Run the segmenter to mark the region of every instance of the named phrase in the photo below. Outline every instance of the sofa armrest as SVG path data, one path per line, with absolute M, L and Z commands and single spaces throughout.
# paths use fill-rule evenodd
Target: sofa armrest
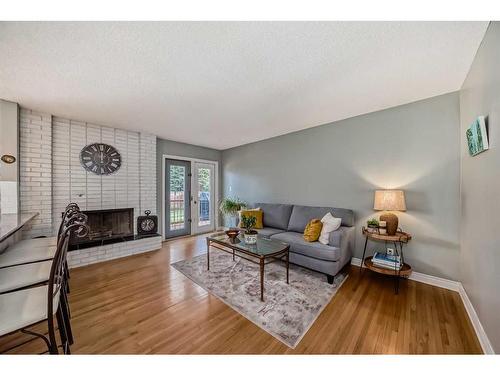
M 344 263 L 349 260 L 349 262 L 354 251 L 355 227 L 351 227 L 341 226 L 338 230 L 331 232 L 329 236 L 329 246 L 340 248 L 341 254 L 341 262 Z
M 351 227 L 348 227 L 342 226 L 338 229 L 334 231 L 329 234 L 329 240 L 328 245 L 333 247 L 337 247 L 340 248 L 345 238 L 349 236 Z

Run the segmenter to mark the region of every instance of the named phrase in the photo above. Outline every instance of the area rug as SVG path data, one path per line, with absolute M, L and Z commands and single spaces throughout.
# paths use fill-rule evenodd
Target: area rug
M 336 293 L 348 275 L 339 274 L 335 277 L 333 285 L 327 283 L 325 275 L 294 265 L 290 265 L 290 284 L 286 284 L 286 267 L 281 261 L 265 265 L 264 302 L 260 301 L 260 289 L 259 266 L 247 260 L 237 257 L 234 262 L 231 255 L 219 250 L 212 250 L 210 254 L 210 271 L 207 271 L 207 256 L 203 255 L 174 263 L 172 266 L 193 281 L 261 328 L 291 348 L 295 348 L 322 311 Z

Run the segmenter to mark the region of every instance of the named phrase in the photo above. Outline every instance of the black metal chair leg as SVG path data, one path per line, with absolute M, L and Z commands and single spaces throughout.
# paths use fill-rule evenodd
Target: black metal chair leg
M 51 344 L 49 340 L 45 337 L 45 335 L 26 329 L 21 329 L 20 332 L 26 334 L 34 336 L 34 337 L 42 339 L 46 345 L 49 353 L 51 350 Z M 4 353 L 6 352 L 2 352 L 2 354 Z M 31 341 L 30 339 L 28 342 Z M 17 347 L 17 346 L 18 345 L 14 346 Z M 14 348 L 9 348 L 12 349 Z
M 63 316 L 66 329 L 67 336 L 69 345 L 73 345 L 74 341 L 71 325 L 69 310 L 69 305 L 66 294 L 62 292 L 61 297 L 61 306 L 62 316 Z
M 69 283 L 70 276 L 69 267 L 66 259 L 65 264 L 65 275 L 66 281 L 65 285 L 66 291 L 69 295 L 70 292 L 70 288 Z
M 49 347 L 49 353 L 52 354 L 59 354 L 57 346 L 57 342 L 56 338 L 55 333 L 53 318 L 52 316 L 49 316 L 48 321 L 48 330 L 50 346 Z
M 61 342 L 64 354 L 70 354 L 70 351 L 68 339 L 65 322 L 65 320 L 63 316 L 61 307 L 60 306 L 58 310 L 56 313 L 57 322 L 60 335 Z

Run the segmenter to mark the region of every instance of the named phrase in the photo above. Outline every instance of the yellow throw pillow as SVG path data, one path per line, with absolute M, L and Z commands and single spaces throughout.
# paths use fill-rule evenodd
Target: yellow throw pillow
M 305 228 L 303 238 L 308 242 L 314 242 L 318 240 L 320 236 L 323 224 L 320 219 L 312 219 L 307 225 Z
M 241 227 L 241 224 L 242 212 L 257 211 L 261 211 L 261 208 L 259 207 L 255 208 L 248 208 L 242 209 L 239 211 L 238 212 L 238 222 L 240 223 L 237 225 Z
M 254 209 L 252 210 L 241 210 L 240 213 L 240 221 L 239 225 L 241 229 L 242 225 L 241 218 L 243 216 L 252 217 L 252 216 L 256 218 L 256 224 L 254 228 L 255 229 L 262 229 L 263 227 L 263 211 L 259 209 Z

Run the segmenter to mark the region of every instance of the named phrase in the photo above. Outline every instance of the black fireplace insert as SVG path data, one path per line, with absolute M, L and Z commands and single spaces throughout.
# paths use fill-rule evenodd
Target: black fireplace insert
M 73 250 L 112 243 L 126 241 L 134 239 L 134 208 L 124 208 L 122 209 L 109 209 L 82 211 L 88 218 L 88 225 L 90 229 L 87 235 L 83 237 L 71 236 L 69 250 Z

